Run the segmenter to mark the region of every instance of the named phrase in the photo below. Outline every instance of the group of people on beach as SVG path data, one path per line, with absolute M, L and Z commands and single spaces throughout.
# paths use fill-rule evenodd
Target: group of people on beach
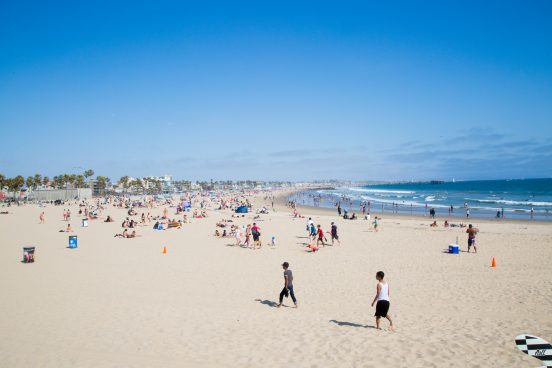
M 232 223 L 232 220 L 223 220 L 217 223 L 216 226 L 222 228 L 222 232 L 217 229 L 215 231 L 215 236 L 220 237 L 233 237 L 235 240 L 235 245 L 246 248 L 251 248 L 254 250 L 262 247 L 260 227 L 255 223 L 244 226 L 237 225 Z M 231 223 L 228 231 L 227 232 L 228 223 Z M 246 239 L 242 239 L 242 235 L 244 235 Z
M 324 230 L 322 228 L 320 224 L 315 226 L 314 222 L 310 216 L 306 225 L 307 235 L 311 241 L 316 241 L 316 248 L 318 248 L 321 244 L 324 248 L 326 245 L 327 239 L 326 239 Z M 337 226 L 334 222 L 331 222 L 331 230 L 325 233 L 331 235 L 331 245 L 333 246 L 335 241 L 339 245 L 341 245 L 339 238 Z
M 382 318 L 389 320 L 389 329 L 394 332 L 394 326 L 393 321 L 389 312 L 390 307 L 389 284 L 384 279 L 385 275 L 383 271 L 378 271 L 376 274 L 377 285 L 376 283 L 376 292 L 372 302 L 371 306 L 376 308 L 374 316 L 376 320 L 376 329 L 381 329 L 380 323 Z M 279 295 L 279 303 L 276 305 L 279 309 L 283 304 L 284 297 L 291 297 L 293 303 L 296 309 L 298 306 L 298 301 L 295 295 L 293 280 L 293 273 L 288 262 L 287 261 L 282 264 L 284 280 L 284 285 Z

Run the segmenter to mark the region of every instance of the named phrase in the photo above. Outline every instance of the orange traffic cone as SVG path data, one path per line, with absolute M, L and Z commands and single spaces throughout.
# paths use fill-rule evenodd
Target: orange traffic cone
M 166 246 L 164 246 L 163 250 L 163 254 L 166 254 L 167 252 Z
M 492 268 L 496 268 L 496 261 L 494 257 L 493 257 L 491 266 Z

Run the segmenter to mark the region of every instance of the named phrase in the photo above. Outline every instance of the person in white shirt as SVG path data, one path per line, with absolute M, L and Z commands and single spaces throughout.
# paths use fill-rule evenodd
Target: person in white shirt
M 382 317 L 388 319 L 390 323 L 390 330 L 394 332 L 394 328 L 392 320 L 388 312 L 390 306 L 389 297 L 389 287 L 388 283 L 384 281 L 384 271 L 378 271 L 376 275 L 376 279 L 378 280 L 377 287 L 377 292 L 372 303 L 372 308 L 376 303 L 376 311 L 375 315 L 376 319 L 376 328 L 380 330 L 380 320 Z
M 235 233 L 236 245 L 241 246 L 242 241 L 241 238 L 241 230 L 238 225 L 238 227 L 236 227 Z

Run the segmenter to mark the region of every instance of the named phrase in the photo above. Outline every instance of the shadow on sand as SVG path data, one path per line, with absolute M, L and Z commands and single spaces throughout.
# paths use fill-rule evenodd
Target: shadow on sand
M 375 326 L 369 325 L 363 325 L 355 323 L 342 321 L 332 320 L 329 321 L 329 322 L 337 324 L 339 326 L 355 327 L 362 328 L 375 328 Z
M 273 301 L 267 300 L 255 299 L 255 301 L 273 308 L 276 308 L 278 305 L 279 304 Z M 282 306 L 284 306 L 283 304 Z
M 443 248 L 442 253 L 451 254 L 448 249 L 444 249 Z M 460 249 L 459 252 L 462 253 L 469 253 L 465 250 Z

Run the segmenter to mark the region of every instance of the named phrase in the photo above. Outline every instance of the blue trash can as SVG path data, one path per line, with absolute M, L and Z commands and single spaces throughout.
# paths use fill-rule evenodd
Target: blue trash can
M 78 247 L 78 241 L 77 236 L 69 236 L 69 245 L 68 247 L 72 249 Z

